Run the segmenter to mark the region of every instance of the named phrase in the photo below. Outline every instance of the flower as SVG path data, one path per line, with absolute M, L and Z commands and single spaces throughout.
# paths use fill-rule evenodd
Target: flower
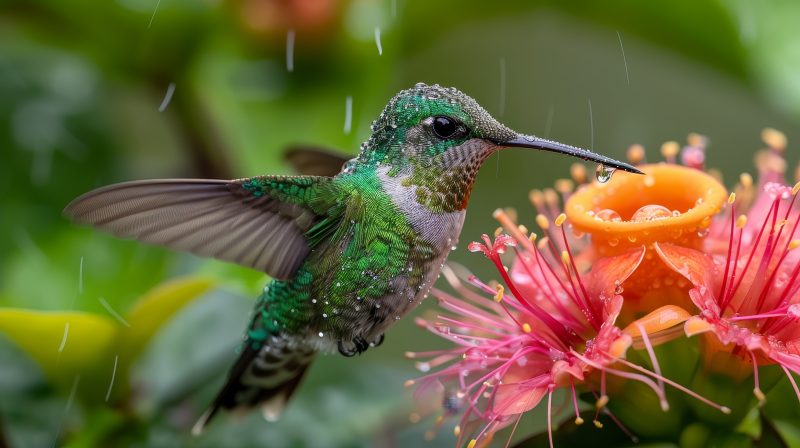
M 597 413 L 607 415 L 633 438 L 627 426 L 646 436 L 662 437 L 663 433 L 651 433 L 642 420 L 652 420 L 646 409 L 639 409 L 641 393 L 619 380 L 634 380 L 655 392 L 663 410 L 667 409 L 666 384 L 730 416 L 681 406 L 672 420 L 672 438 L 688 420 L 727 426 L 732 433 L 748 412 L 753 395 L 739 384 L 752 377 L 754 394 L 762 404 L 765 397 L 758 368 L 777 364 L 800 400 L 800 391 L 792 373 L 800 373 L 800 232 L 799 183 L 792 187 L 784 181 L 786 138 L 777 131 L 766 129 L 762 136 L 769 148 L 757 154 L 758 182 L 745 173 L 729 195 L 716 172 L 705 169 L 706 138 L 692 133 L 686 146 L 667 141 L 660 150 L 667 163 L 647 164 L 645 148 L 634 144 L 628 151 L 629 158 L 645 175 L 620 173 L 609 183 L 588 183 L 584 167 L 573 165 L 572 180 L 558 180 L 555 189 L 533 190 L 529 196 L 536 209 L 541 238 L 517 224 L 512 211 L 499 210 L 494 214 L 502 226 L 494 236 L 469 245 L 470 251 L 483 253 L 495 266 L 504 284 L 486 284 L 471 276 L 468 281 L 480 294 L 462 284 L 452 270 L 444 272 L 457 294 L 434 291 L 445 313 L 433 319 L 418 319 L 419 325 L 455 344 L 454 348 L 410 355 L 426 375 L 407 384 L 419 384 L 418 394 L 435 387 L 443 396 L 444 416 L 462 415 L 455 431 L 460 441 L 470 434 L 470 445 L 487 444 L 497 430 L 519 421 L 520 416 L 547 399 L 548 433 L 552 445 L 552 395 L 559 387 L 568 391 L 578 424 L 584 422 L 579 411 L 579 390 L 595 396 Z M 668 373 L 690 382 L 693 391 L 664 376 L 655 352 L 680 354 L 679 362 L 668 356 Z M 736 405 L 736 414 L 708 398 L 718 397 Z M 606 406 L 610 394 L 615 397 L 614 415 Z
M 602 411 L 617 421 L 605 407 L 608 400 L 607 375 L 640 382 L 655 392 L 664 411 L 668 408 L 663 384 L 670 384 L 727 413 L 727 408 L 717 405 L 663 377 L 646 333 L 640 325 L 630 332 L 622 331 L 615 323 L 623 305 L 622 286 L 643 261 L 644 248 L 637 247 L 595 260 L 590 271 L 578 267 L 578 262 L 586 253 L 574 255 L 570 240 L 564 228 L 565 215 L 559 215 L 551 225 L 546 215 L 540 215 L 539 224 L 552 237 L 544 237 L 535 245 L 536 235 L 527 236 L 527 230 L 517 226 L 506 212 L 498 211 L 496 216 L 512 236 L 498 233 L 494 241 L 484 234 L 483 243 L 471 243 L 468 250 L 482 253 L 495 265 L 510 293 L 501 285 L 490 286 L 473 277 L 468 280 L 476 288 L 493 297 L 492 301 L 462 286 L 451 272 L 445 271 L 462 298 L 437 290 L 433 292 L 441 307 L 449 312 L 433 320 L 418 319 L 419 325 L 455 344 L 455 348 L 421 353 L 408 353 L 409 357 L 429 359 L 416 365 L 424 372 L 435 371 L 406 384 L 418 384 L 420 393 L 434 386 L 444 390 L 443 408 L 446 416 L 464 413 L 455 429 L 460 444 L 466 434 L 474 435 L 468 447 L 489 438 L 498 430 L 513 423 L 547 397 L 548 432 L 552 446 L 552 394 L 556 388 L 568 388 L 571 393 L 576 425 L 584 422 L 580 415 L 576 387 L 591 391 L 597 398 L 595 424 L 602 427 L 596 416 Z M 623 359 L 633 340 L 632 333 L 643 339 L 653 366 L 652 371 Z M 504 266 L 500 257 L 510 249 L 516 254 L 511 270 Z M 556 236 L 562 241 L 561 251 L 553 241 Z
M 800 374 L 800 254 L 796 250 L 800 245 L 800 206 L 796 203 L 800 182 L 792 187 L 786 184 L 784 177 L 786 164 L 782 157 L 786 143 L 785 137 L 773 130 L 765 130 L 763 137 L 769 148 L 758 155 L 759 180 L 758 187 L 753 187 L 751 178 L 744 176 L 737 189 L 741 194 L 732 193 L 729 198 L 729 209 L 714 220 L 701 250 L 665 243 L 657 243 L 657 252 L 665 264 L 691 282 L 690 297 L 698 313 L 687 320 L 684 327 L 687 335 L 707 334 L 704 342 L 728 353 L 733 365 L 751 364 L 754 383 L 753 392 L 761 404 L 766 398 L 760 386 L 758 366 L 774 364 L 780 365 L 800 401 L 800 391 L 791 373 Z M 710 362 L 715 358 L 706 357 L 706 369 L 730 368 L 731 363 Z M 737 216 L 737 209 L 745 213 Z
M 800 392 L 790 372 L 800 373 L 800 288 L 798 258 L 800 209 L 795 200 L 800 184 L 790 187 L 784 179 L 786 137 L 778 131 L 767 129 L 761 134 L 768 148 L 758 153 L 756 159 L 759 177 L 756 187 L 751 176 L 743 174 L 730 196 L 713 174 L 704 172 L 706 138 L 690 134 L 689 143 L 681 152 L 677 143 L 669 142 L 661 147 L 667 163 L 638 165 L 646 176 L 632 176 L 622 173 L 609 185 L 593 184 L 575 193 L 566 204 L 565 211 L 576 229 L 590 234 L 596 251 L 602 255 L 613 254 L 632 245 L 645 244 L 647 253 L 641 266 L 626 283 L 625 304 L 619 320 L 624 324 L 648 312 L 651 319 L 641 322 L 653 341 L 660 342 L 681 336 L 674 325 L 684 319 L 682 330 L 688 337 L 706 332 L 702 349 L 705 372 L 723 374 L 737 381 L 752 375 L 755 395 L 762 404 L 765 398 L 759 382 L 759 366 L 776 364 L 780 366 L 800 399 Z M 644 159 L 644 149 L 635 151 L 640 161 Z M 667 316 L 671 326 L 661 324 Z M 680 151 L 682 166 L 676 163 Z

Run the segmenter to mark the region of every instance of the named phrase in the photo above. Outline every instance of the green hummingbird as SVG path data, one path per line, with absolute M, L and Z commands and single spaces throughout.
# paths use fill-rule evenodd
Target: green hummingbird
M 262 176 L 232 180 L 173 179 L 125 182 L 90 191 L 69 204 L 64 213 L 77 223 L 91 225 L 119 236 L 244 265 L 266 273 L 273 278 L 258 299 L 238 357 L 222 390 L 192 430 L 198 434 L 219 410 L 261 408 L 266 420 L 275 421 L 318 352 L 338 352 L 349 357 L 382 343 L 385 331 L 426 297 L 461 232 L 465 211 L 478 170 L 489 155 L 502 148 L 518 147 L 552 151 L 594 161 L 605 167 L 606 176 L 615 168 L 640 173 L 634 166 L 582 149 L 512 131 L 489 115 L 475 100 L 456 89 L 421 83 L 394 96 L 373 124 L 371 137 L 361 145 L 359 156 L 345 162 L 336 175 Z

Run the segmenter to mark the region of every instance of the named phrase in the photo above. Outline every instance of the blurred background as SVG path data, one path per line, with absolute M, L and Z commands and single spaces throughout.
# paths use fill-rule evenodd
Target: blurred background
M 198 447 L 367 446 L 454 445 L 450 427 L 425 435 L 434 422 L 422 412 L 409 418 L 416 406 L 402 382 L 418 374 L 402 353 L 443 344 L 413 325 L 413 315 L 398 323 L 381 348 L 354 359 L 320 356 L 280 424 L 266 424 L 259 414 L 219 417 L 202 437 L 192 438 L 188 430 L 220 387 L 256 297 L 268 278 L 250 270 L 124 241 L 69 224 L 60 212 L 71 199 L 95 187 L 126 180 L 163 177 L 230 178 L 290 172 L 282 157 L 287 144 L 325 145 L 352 154 L 368 136 L 370 123 L 395 92 L 419 82 L 456 86 L 475 98 L 500 120 L 515 129 L 623 158 L 629 144 L 642 143 L 653 161 L 663 140 L 683 141 L 689 132 L 700 132 L 711 139 L 706 165 L 721 169 L 729 186 L 741 172 L 750 172 L 761 129 L 769 125 L 788 133 L 792 167 L 799 157 L 792 143 L 800 134 L 800 3 L 790 0 L 652 0 L 483 2 L 400 0 L 130 0 L 67 2 L 35 0 L 2 0 L 0 10 L 0 447 L 77 446 L 194 446 Z M 527 192 L 568 176 L 571 160 L 544 153 L 508 150 L 491 157 L 478 177 L 460 247 L 451 257 L 486 278 L 494 278 L 488 262 L 464 250 L 467 243 L 496 228 L 490 214 L 496 207 L 515 206 L 523 222 L 533 222 Z M 520 438 L 542 429 L 545 420 L 533 412 L 519 428 Z M 415 313 L 431 312 L 432 300 Z

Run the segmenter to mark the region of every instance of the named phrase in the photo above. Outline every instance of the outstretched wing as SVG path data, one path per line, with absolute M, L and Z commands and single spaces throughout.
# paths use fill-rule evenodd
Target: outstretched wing
M 195 254 L 232 262 L 259 270 L 279 279 L 290 278 L 311 250 L 305 232 L 323 218 L 312 210 L 315 197 L 321 188 L 330 182 L 330 178 L 306 176 L 261 176 L 233 181 L 217 180 L 172 179 L 125 182 L 93 190 L 76 199 L 65 208 L 64 213 L 77 223 L 90 225 L 116 235 Z
M 343 165 L 353 157 L 339 152 L 318 146 L 308 145 L 294 145 L 287 148 L 284 157 L 297 173 L 302 175 L 327 176 L 332 177 L 338 174 L 341 170 Z

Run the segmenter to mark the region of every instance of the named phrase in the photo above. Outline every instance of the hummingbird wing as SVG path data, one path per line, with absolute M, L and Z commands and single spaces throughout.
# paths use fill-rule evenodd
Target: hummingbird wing
M 327 176 L 332 177 L 338 174 L 341 170 L 343 165 L 353 157 L 324 147 L 311 145 L 292 145 L 287 148 L 284 154 L 284 158 L 298 174 L 318 176 Z
M 332 180 L 326 177 L 300 176 L 260 176 L 252 178 L 229 181 L 224 180 L 176 179 L 133 181 L 108 186 L 91 191 L 71 202 L 63 212 L 75 222 L 93 226 L 116 235 L 199 255 L 232 262 L 262 271 L 278 279 L 290 278 L 310 252 L 310 243 L 304 233 L 324 218 L 313 211 L 316 193 Z

